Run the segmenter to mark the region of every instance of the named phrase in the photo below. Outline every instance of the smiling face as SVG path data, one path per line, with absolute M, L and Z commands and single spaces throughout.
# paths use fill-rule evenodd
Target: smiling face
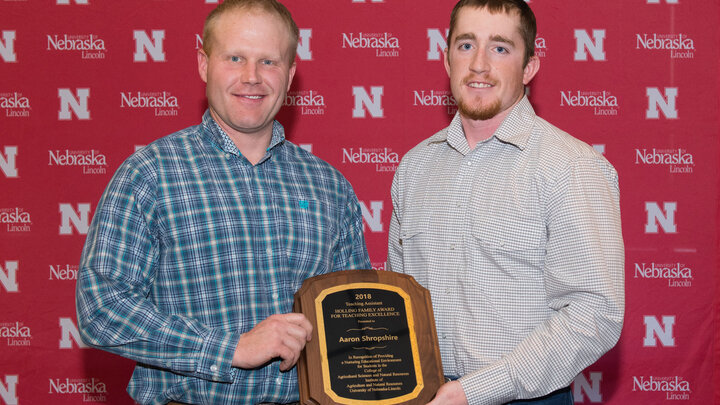
M 290 33 L 280 17 L 258 10 L 235 10 L 221 15 L 213 27 L 213 46 L 209 55 L 202 50 L 198 51 L 198 67 L 201 78 L 207 83 L 206 90 L 211 115 L 216 121 L 231 137 L 241 135 L 256 135 L 267 136 L 271 134 L 273 120 L 282 105 L 293 78 L 296 66 L 290 59 L 292 54 Z
M 537 56 L 531 56 L 524 67 L 525 47 L 519 29 L 520 19 L 517 13 L 490 13 L 486 8 L 463 7 L 458 13 L 456 25 L 449 47 L 445 52 L 445 66 L 450 79 L 451 90 L 457 102 L 460 113 L 463 118 L 474 120 L 487 120 L 497 117 L 503 118 L 522 97 L 524 93 L 524 87 L 533 78 L 539 67 Z

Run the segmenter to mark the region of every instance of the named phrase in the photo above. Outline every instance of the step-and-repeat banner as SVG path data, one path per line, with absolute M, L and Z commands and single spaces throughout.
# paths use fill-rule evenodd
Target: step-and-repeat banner
M 196 60 L 204 18 L 218 0 L 0 0 L 0 404 L 132 404 L 125 390 L 134 362 L 84 346 L 77 331 L 74 292 L 81 249 L 100 195 L 117 167 L 134 151 L 157 138 L 199 122 L 206 103 Z M 530 0 L 538 19 L 537 53 L 542 65 L 528 92 L 539 115 L 601 151 L 619 171 L 626 266 L 627 308 L 623 333 L 618 346 L 580 374 L 572 386 L 577 404 L 720 403 L 717 252 L 718 220 L 718 77 L 719 9 L 717 0 L 550 1 Z M 388 190 L 401 157 L 414 145 L 448 124 L 456 109 L 442 61 L 452 0 L 285 0 L 300 28 L 297 75 L 279 117 L 291 139 L 339 169 L 351 182 L 361 202 L 366 237 L 373 267 L 385 269 L 388 227 L 392 209 Z

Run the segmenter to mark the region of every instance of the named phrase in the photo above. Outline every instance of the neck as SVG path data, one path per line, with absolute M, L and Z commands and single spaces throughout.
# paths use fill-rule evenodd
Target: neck
M 243 156 L 253 165 L 257 164 L 265 155 L 272 139 L 272 122 L 267 128 L 263 128 L 257 132 L 247 133 L 236 130 L 229 126 L 211 110 L 210 111 L 212 116 L 217 123 L 233 142 Z
M 508 114 L 510 110 L 506 110 L 487 120 L 472 120 L 461 115 L 461 121 L 464 133 L 470 149 L 474 149 L 477 144 L 488 139 L 492 136 Z
M 238 134 L 232 135 L 228 134 L 230 138 L 244 157 L 253 165 L 257 164 L 265 155 L 269 146 L 272 136 L 271 130 L 267 135 L 251 134 L 253 135 L 243 134 Z
M 493 136 L 493 135 L 505 119 L 515 107 L 523 98 L 522 95 L 511 107 L 486 120 L 473 120 L 460 114 L 461 121 L 464 133 L 470 149 L 474 149 L 477 144 L 486 140 Z

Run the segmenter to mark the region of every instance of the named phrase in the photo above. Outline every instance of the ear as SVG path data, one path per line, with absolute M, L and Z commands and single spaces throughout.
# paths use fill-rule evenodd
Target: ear
M 197 54 L 198 62 L 198 71 L 201 78 L 206 84 L 207 82 L 208 57 L 202 48 L 199 49 Z
M 448 75 L 449 76 L 450 76 L 450 72 L 449 55 L 449 49 L 447 46 L 443 51 L 443 59 L 445 68 Z
M 296 62 L 292 62 L 294 63 L 290 66 L 289 71 L 288 82 L 286 92 L 289 91 L 296 71 L 296 66 L 297 68 Z
M 540 66 L 540 61 L 538 57 L 534 55 L 534 56 L 530 57 L 527 64 L 524 68 L 523 73 L 523 84 L 526 85 L 531 81 L 538 71 Z

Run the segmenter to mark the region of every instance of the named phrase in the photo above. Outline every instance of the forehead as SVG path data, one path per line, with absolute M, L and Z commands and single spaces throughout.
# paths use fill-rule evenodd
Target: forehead
M 455 29 L 453 36 L 455 36 L 471 34 L 480 39 L 498 35 L 510 38 L 521 38 L 520 29 L 520 16 L 518 10 L 513 10 L 508 13 L 503 10 L 495 11 L 490 11 L 486 8 L 468 7 L 463 7 L 458 12 Z
M 219 16 L 213 27 L 214 41 L 218 44 L 223 44 L 227 46 L 246 45 L 272 47 L 280 47 L 284 50 L 289 44 L 291 36 L 289 30 L 281 17 L 263 10 L 255 9 L 234 9 L 226 12 Z

